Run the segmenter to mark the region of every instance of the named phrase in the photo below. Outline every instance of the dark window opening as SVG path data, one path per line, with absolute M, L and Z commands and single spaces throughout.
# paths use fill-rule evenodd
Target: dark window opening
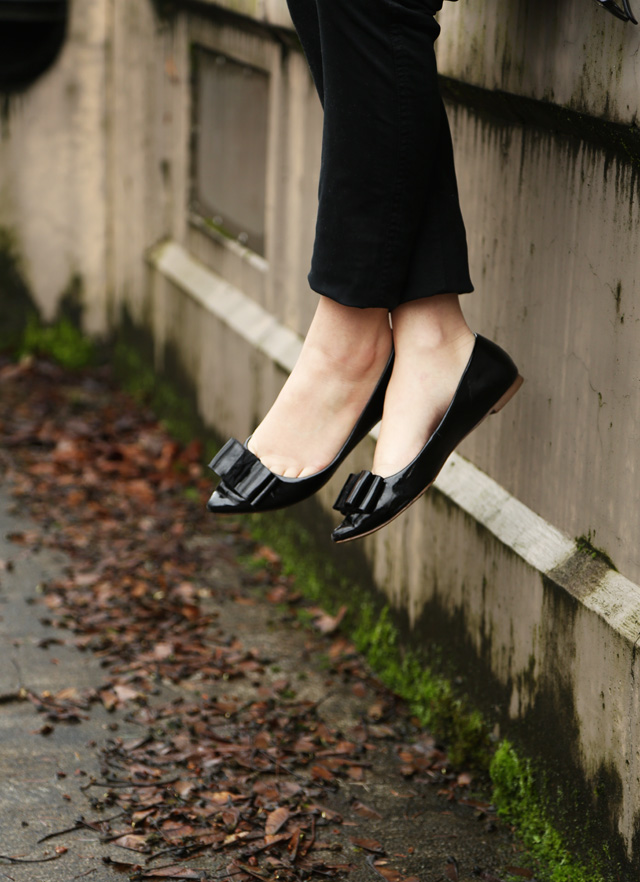
M 265 200 L 269 78 L 266 73 L 218 53 L 198 47 L 194 51 L 195 70 L 194 115 L 194 155 L 192 187 L 192 206 L 210 225 L 229 237 L 237 240 L 259 254 L 265 254 Z
M 65 39 L 68 11 L 68 0 L 0 0 L 0 90 L 7 91 L 23 88 L 31 83 L 53 63 Z

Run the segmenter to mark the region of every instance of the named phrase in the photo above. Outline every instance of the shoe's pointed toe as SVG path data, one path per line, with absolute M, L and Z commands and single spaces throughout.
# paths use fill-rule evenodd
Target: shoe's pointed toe
M 331 535 L 332 542 L 339 543 L 360 537 L 360 532 L 358 529 L 358 522 L 363 519 L 356 515 L 348 515 L 333 531 Z
M 245 513 L 252 509 L 243 504 L 243 500 L 241 499 L 222 484 L 220 484 L 212 494 L 207 504 L 207 509 L 209 512 L 222 514 L 239 513 Z

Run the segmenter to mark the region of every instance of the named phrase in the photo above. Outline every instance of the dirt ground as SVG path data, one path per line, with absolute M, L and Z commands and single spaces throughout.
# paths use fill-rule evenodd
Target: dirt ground
M 255 543 L 240 523 L 208 516 L 203 507 L 212 485 L 200 444 L 176 444 L 152 415 L 116 389 L 106 369 L 70 374 L 42 360 L 15 364 L 0 360 L 0 641 L 0 880 L 144 879 L 253 880 L 341 879 L 398 882 L 497 882 L 534 877 L 530 862 L 498 819 L 469 770 L 450 768 L 445 748 L 417 725 L 399 699 L 384 688 L 342 632 L 339 620 L 305 602 L 294 577 L 284 577 L 276 553 Z

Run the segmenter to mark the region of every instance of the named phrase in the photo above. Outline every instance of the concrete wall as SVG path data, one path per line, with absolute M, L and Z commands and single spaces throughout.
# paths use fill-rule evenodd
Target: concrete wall
M 42 77 L 26 92 L 8 97 L 0 133 L 0 226 L 10 231 L 22 256 L 24 272 L 37 301 L 47 318 L 53 315 L 58 299 L 75 274 L 81 276 L 86 290 L 92 292 L 87 317 L 88 328 L 95 330 L 104 327 L 105 283 L 107 246 L 106 157 L 105 124 L 106 120 L 105 49 L 109 34 L 108 5 L 103 1 L 87 0 L 82 4 L 74 4 L 65 48 L 53 68 Z
M 454 139 L 476 291 L 464 300 L 472 326 L 509 348 L 528 381 L 509 408 L 475 432 L 448 464 L 432 492 L 393 525 L 362 544 L 377 582 L 418 641 L 442 641 L 467 684 L 501 732 L 513 735 L 578 796 L 593 833 L 636 875 L 640 865 L 640 814 L 636 638 L 640 632 L 639 478 L 636 456 L 640 419 L 640 356 L 637 342 L 638 162 L 619 145 L 633 149 L 640 62 L 635 54 L 638 34 L 586 0 L 497 0 L 492 3 L 445 3 L 438 51 Z M 88 330 L 105 335 L 118 324 L 122 306 L 154 336 L 158 368 L 171 345 L 197 390 L 199 412 L 220 435 L 246 436 L 264 413 L 293 364 L 316 302 L 305 281 L 313 238 L 322 113 L 282 0 L 207 0 L 160 19 L 149 0 L 75 0 L 68 43 L 54 68 L 24 94 L 12 98 L 0 141 L 0 224 L 14 232 L 34 296 L 48 317 L 73 274 L 82 276 Z M 265 254 L 260 256 L 214 229 L 193 202 L 193 44 L 261 70 L 269 76 L 265 189 Z M 608 551 L 621 572 L 615 573 L 572 541 L 584 533 Z M 317 498 L 327 513 L 347 468 Z M 370 464 L 371 440 L 352 457 L 352 470 Z

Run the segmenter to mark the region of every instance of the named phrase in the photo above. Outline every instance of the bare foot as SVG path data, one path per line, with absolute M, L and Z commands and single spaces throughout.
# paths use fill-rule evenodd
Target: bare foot
M 386 393 L 383 419 L 374 457 L 373 472 L 384 477 L 388 477 L 408 465 L 420 451 L 439 424 L 453 397 L 473 349 L 475 338 L 464 319 L 456 295 L 450 294 L 405 303 L 392 313 L 394 339 L 396 354 L 392 376 Z
M 249 448 L 274 474 L 290 477 L 305 477 L 322 470 L 332 461 L 349 435 L 382 374 L 390 353 L 391 337 L 387 311 L 383 309 L 359 309 L 343 306 L 322 296 L 299 359 L 275 402 L 250 439 Z

